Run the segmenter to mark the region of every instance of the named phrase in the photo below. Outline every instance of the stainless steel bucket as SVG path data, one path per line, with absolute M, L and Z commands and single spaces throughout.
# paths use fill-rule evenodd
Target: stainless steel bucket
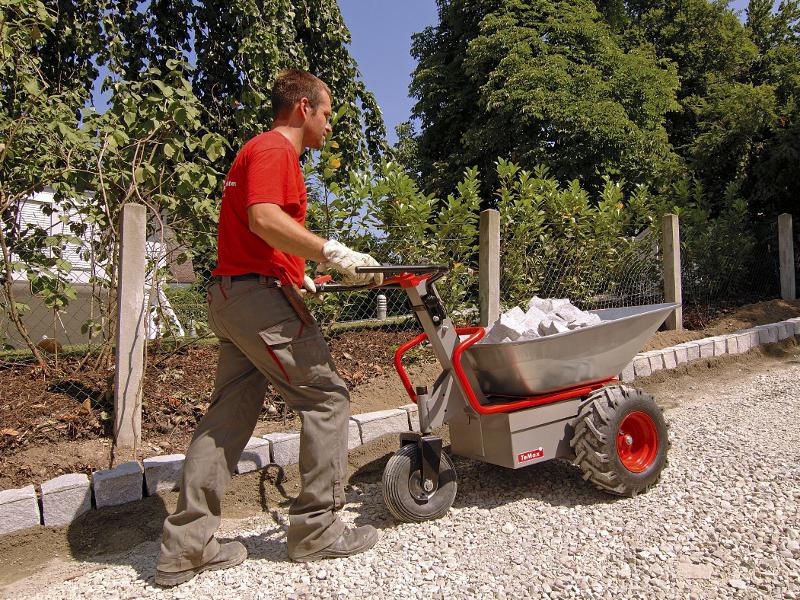
M 678 304 L 666 303 L 593 311 L 604 321 L 599 324 L 529 341 L 474 345 L 464 353 L 464 360 L 475 371 L 482 393 L 494 395 L 531 396 L 616 376 L 642 348 L 668 315 Z

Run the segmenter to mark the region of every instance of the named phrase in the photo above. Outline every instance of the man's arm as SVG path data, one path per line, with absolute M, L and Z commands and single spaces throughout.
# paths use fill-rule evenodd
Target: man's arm
M 365 285 L 371 282 L 381 286 L 383 279 L 382 273 L 359 273 L 355 270 L 361 266 L 379 266 L 378 262 L 371 256 L 354 251 L 337 241 L 324 239 L 313 234 L 285 213 L 279 205 L 268 203 L 259 203 L 248 207 L 249 229 L 272 247 L 288 254 L 315 261 L 335 270 L 345 276 L 344 284 Z
M 272 247 L 285 253 L 318 262 L 326 261 L 322 249 L 327 240 L 312 233 L 285 213 L 279 205 L 268 203 L 259 203 L 249 206 L 248 211 L 249 229 Z

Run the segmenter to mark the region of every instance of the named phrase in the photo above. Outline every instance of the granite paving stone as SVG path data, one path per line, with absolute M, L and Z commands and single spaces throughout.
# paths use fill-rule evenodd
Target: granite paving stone
M 362 443 L 360 429 L 357 423 L 351 419 L 348 423 L 348 450 L 351 450 L 363 444 Z
M 665 368 L 665 364 L 663 358 L 663 353 L 660 351 L 652 351 L 647 353 L 647 355 L 650 365 L 651 374 L 656 372 Z
M 700 344 L 696 342 L 690 342 L 686 344 L 688 361 L 690 362 L 696 360 L 700 359 Z
M 283 466 L 297 463 L 299 459 L 300 437 L 300 433 L 286 433 L 281 432 L 264 435 L 263 438 L 269 441 L 270 445 L 271 455 L 273 463 Z
M 396 433 L 409 430 L 408 421 L 408 414 L 406 410 L 400 409 L 389 409 L 375 412 L 365 413 L 351 417 L 360 427 L 362 441 L 366 444 L 370 441 L 387 434 Z
M 139 500 L 143 498 L 143 468 L 137 461 L 130 461 L 119 465 L 113 469 L 94 471 L 92 475 L 92 481 L 95 499 L 95 505 L 99 508 L 118 505 Z
M 143 462 L 146 489 L 149 496 L 178 490 L 180 486 L 185 458 L 185 454 L 174 454 L 145 458 Z
M 761 326 L 756 326 L 755 328 L 759 333 L 759 343 L 762 345 L 772 343 L 776 343 L 778 340 L 778 327 L 773 325 L 763 325 Z
M 32 484 L 18 489 L 11 489 L 0 492 L 0 534 L 10 533 L 40 525 L 40 511 L 35 489 Z
M 637 355 L 633 361 L 634 370 L 636 377 L 645 377 L 651 375 L 652 372 L 649 358 L 646 356 Z
M 634 364 L 632 360 L 631 362 L 626 365 L 621 374 L 620 377 L 623 382 L 631 382 L 635 380 L 635 373 Z
M 677 365 L 684 364 L 688 362 L 688 349 L 684 346 L 679 345 L 674 347 L 673 346 Z
M 256 437 L 251 437 L 246 445 L 236 466 L 236 472 L 240 474 L 262 469 L 271 463 L 270 448 L 270 444 L 268 440 Z
M 728 336 L 715 336 L 710 338 L 713 342 L 713 356 L 718 357 L 727 354 L 727 342 Z
M 91 509 L 91 484 L 89 478 L 86 474 L 74 473 L 63 475 L 49 480 L 41 484 L 42 498 L 42 519 L 44 525 L 57 527 L 69 524 L 78 517 Z

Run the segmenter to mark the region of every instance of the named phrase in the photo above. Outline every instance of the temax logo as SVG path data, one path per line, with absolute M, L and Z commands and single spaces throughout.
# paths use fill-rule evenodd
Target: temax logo
M 538 448 L 531 450 L 518 454 L 517 461 L 520 463 L 527 462 L 538 458 L 542 458 L 544 454 L 542 446 Z

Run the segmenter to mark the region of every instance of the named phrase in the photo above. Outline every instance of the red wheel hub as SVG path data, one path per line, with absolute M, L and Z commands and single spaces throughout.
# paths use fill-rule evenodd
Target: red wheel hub
M 617 436 L 617 449 L 620 460 L 625 468 L 632 472 L 637 473 L 643 472 L 653 464 L 658 454 L 658 433 L 653 419 L 646 412 L 634 411 L 625 416 L 620 425 Z

